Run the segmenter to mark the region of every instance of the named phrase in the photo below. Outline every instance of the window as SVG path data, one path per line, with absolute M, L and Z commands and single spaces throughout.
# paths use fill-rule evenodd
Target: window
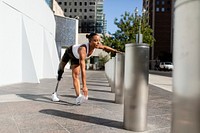
M 87 12 L 87 9 L 84 9 L 84 12 Z
M 87 2 L 85 2 L 85 6 L 87 6 Z
M 157 6 L 156 11 L 157 12 L 161 11 L 160 10 Z
M 77 9 L 74 9 L 74 12 L 77 12 Z
M 90 5 L 95 5 L 95 2 L 90 2 Z
M 92 19 L 92 16 L 89 16 L 90 19 Z
M 59 5 L 62 5 L 62 2 L 58 2 Z
M 65 7 L 64 12 L 67 12 L 67 9 Z
M 77 2 L 75 2 L 74 5 L 77 6 Z
M 67 2 L 64 2 L 65 7 L 67 4 Z
M 79 9 L 80 12 L 82 12 L 82 9 Z
M 71 6 L 71 2 L 69 2 L 69 6 Z
M 162 5 L 165 5 L 165 1 L 163 0 L 162 3 Z
M 70 12 L 72 12 L 72 9 L 70 9 Z
M 80 2 L 79 5 L 82 6 L 82 2 Z
M 92 9 L 89 9 L 90 12 L 94 12 L 96 10 Z
M 160 3 L 161 2 L 157 0 L 156 3 L 156 5 L 159 5 Z
M 170 10 L 170 8 L 167 8 L 168 13 Z
M 84 16 L 84 19 L 87 19 L 87 16 Z
M 164 12 L 165 12 L 165 8 L 161 8 L 161 11 Z

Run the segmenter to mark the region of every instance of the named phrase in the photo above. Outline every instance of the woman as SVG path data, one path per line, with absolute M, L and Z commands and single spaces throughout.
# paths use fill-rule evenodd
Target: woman
M 88 89 L 86 83 L 86 77 L 85 60 L 91 56 L 94 53 L 95 49 L 101 49 L 107 52 L 113 52 L 117 53 L 120 52 L 110 47 L 102 45 L 100 41 L 100 37 L 99 35 L 95 33 L 90 33 L 92 34 L 86 35 L 86 39 L 87 37 L 89 41 L 89 43 L 85 44 L 79 44 L 71 46 L 68 48 L 66 50 L 63 56 L 59 65 L 58 73 L 58 77 L 57 80 L 59 81 L 61 80 L 65 65 L 67 64 L 70 59 L 71 61 L 71 65 L 73 81 L 73 86 L 74 86 L 77 97 L 76 100 L 76 104 L 80 104 L 86 100 L 88 99 Z M 80 73 L 81 73 L 82 85 L 83 96 L 80 91 L 81 90 L 79 78 Z M 56 92 L 52 95 L 52 100 L 55 101 L 60 101 L 58 100 Z

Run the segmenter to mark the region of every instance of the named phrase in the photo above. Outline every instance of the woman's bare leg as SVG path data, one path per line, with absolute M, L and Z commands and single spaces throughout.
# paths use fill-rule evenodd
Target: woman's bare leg
M 80 65 L 72 65 L 72 73 L 73 83 L 77 97 L 78 96 L 80 95 L 80 81 L 79 77 L 80 73 Z

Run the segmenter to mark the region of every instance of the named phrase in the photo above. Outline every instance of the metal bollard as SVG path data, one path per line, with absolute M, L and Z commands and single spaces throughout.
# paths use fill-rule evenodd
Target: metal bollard
M 124 100 L 123 96 L 124 92 L 123 94 L 124 82 L 124 65 L 125 55 L 123 54 L 118 53 L 116 54 L 115 69 L 115 102 L 119 104 L 122 104 Z
M 112 62 L 111 67 L 112 65 L 111 70 L 111 92 L 115 92 L 115 65 L 116 67 L 115 62 L 115 57 L 112 57 L 112 61 L 111 64 Z
M 126 44 L 125 53 L 125 65 L 124 86 L 124 128 L 128 130 L 137 131 L 145 131 L 147 126 L 147 109 L 148 97 L 148 93 L 149 87 L 148 89 L 149 61 L 149 47 L 147 44 L 141 43 L 143 44 Z
M 173 99 L 172 124 L 171 133 L 200 133 L 200 76 L 200 51 L 199 53 L 200 47 L 200 38 L 199 40 L 200 32 L 200 23 L 199 25 L 200 17 L 200 0 L 194 1 L 189 1 L 175 0 L 174 11 L 175 16 L 174 21 L 174 38 L 173 59 L 174 63 L 173 80 Z

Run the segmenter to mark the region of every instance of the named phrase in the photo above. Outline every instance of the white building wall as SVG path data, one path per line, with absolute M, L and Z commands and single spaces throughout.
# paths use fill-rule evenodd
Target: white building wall
M 0 86 L 15 83 L 24 82 L 39 83 L 39 80 L 43 78 L 56 78 L 57 68 L 59 61 L 55 41 L 55 21 L 53 13 L 47 5 L 44 0 L 0 0 L 0 19 L 1 17 L 0 26 Z

